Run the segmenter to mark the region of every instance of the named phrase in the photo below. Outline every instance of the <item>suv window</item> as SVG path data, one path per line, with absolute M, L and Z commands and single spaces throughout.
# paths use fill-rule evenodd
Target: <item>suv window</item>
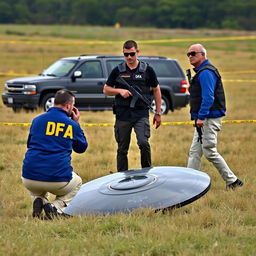
M 119 64 L 123 61 L 121 60 L 108 60 L 106 61 L 108 74 L 110 74 L 113 69 Z
M 179 71 L 174 63 L 175 62 L 160 60 L 162 61 L 154 60 L 155 61 L 150 60 L 146 60 L 147 63 L 153 68 L 155 72 L 158 77 L 179 77 L 180 75 Z
M 155 71 L 157 76 L 160 77 L 171 77 L 169 76 L 175 77 L 179 77 L 180 75 L 180 73 L 176 66 L 174 62 L 162 60 L 143 60 L 142 58 L 142 61 L 144 61 L 150 65 L 154 70 Z M 121 61 L 119 60 L 110 60 L 108 61 L 107 62 L 107 68 L 109 74 Z
M 82 73 L 82 78 L 102 78 L 103 76 L 102 68 L 101 65 L 100 61 L 86 61 L 88 62 L 84 62 L 77 70 L 81 71 Z

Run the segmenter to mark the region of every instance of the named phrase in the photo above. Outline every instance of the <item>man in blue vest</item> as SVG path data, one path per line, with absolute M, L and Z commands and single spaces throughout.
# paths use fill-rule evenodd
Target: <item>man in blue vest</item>
M 88 145 L 82 129 L 79 124 L 80 114 L 78 110 L 75 106 L 75 96 L 69 90 L 59 90 L 55 96 L 54 107 L 50 108 L 47 112 L 37 117 L 33 120 L 28 138 L 27 145 L 28 149 L 23 162 L 22 177 L 22 181 L 24 185 L 29 191 L 33 200 L 33 212 L 31 216 L 41 218 L 43 209 L 44 209 L 46 219 L 50 219 L 63 214 L 63 209 L 67 206 L 78 191 L 82 183 L 82 179 L 74 172 L 71 163 L 71 154 L 73 149 L 77 153 L 84 153 Z M 51 203 L 48 200 L 48 192 L 57 196 Z
M 127 40 L 123 46 L 123 52 L 125 60 L 115 68 L 112 71 L 104 87 L 103 91 L 106 95 L 115 96 L 114 113 L 116 115 L 115 128 L 115 137 L 118 145 L 117 154 L 117 171 L 123 171 L 128 170 L 128 159 L 127 157 L 130 143 L 132 127 L 134 129 L 137 139 L 137 143 L 139 147 L 141 156 L 141 166 L 142 168 L 151 166 L 151 150 L 148 140 L 150 136 L 149 111 L 149 106 L 151 99 L 151 90 L 153 91 L 153 95 L 156 103 L 156 110 L 153 121 L 157 129 L 161 124 L 161 90 L 154 70 L 146 63 L 138 60 L 139 49 L 136 42 L 132 40 Z M 135 95 L 133 95 L 135 89 L 142 97 L 133 102 Z M 134 87 L 130 90 L 123 84 L 127 82 L 129 87 Z M 124 80 L 124 82 L 120 82 L 120 78 Z
M 221 77 L 218 71 L 207 59 L 207 53 L 205 48 L 200 44 L 195 44 L 190 46 L 187 54 L 190 64 L 194 66 L 195 75 L 192 79 L 189 76 L 190 86 L 189 90 L 190 94 L 190 108 L 191 120 L 195 120 L 195 130 L 193 139 L 189 154 L 188 163 L 187 167 L 198 170 L 200 169 L 201 157 L 203 155 L 211 162 L 212 162 L 219 172 L 226 183 L 227 188 L 234 188 L 243 185 L 243 182 L 236 177 L 223 158 L 217 151 L 217 134 L 221 128 L 221 122 L 225 114 L 226 110 L 225 95 Z

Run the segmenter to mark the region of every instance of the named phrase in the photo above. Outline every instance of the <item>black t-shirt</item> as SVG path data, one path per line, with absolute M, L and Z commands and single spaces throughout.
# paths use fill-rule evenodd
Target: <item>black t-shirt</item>
M 149 114 L 148 109 L 136 109 L 124 106 L 117 106 L 115 110 L 116 114 L 116 118 L 119 120 L 126 121 L 134 121 L 144 117 L 149 117 Z M 157 87 L 159 83 L 157 77 L 153 68 L 148 65 L 147 66 L 145 73 L 145 85 L 149 87 L 153 87 L 153 88 Z M 117 78 L 120 74 L 118 67 L 115 67 L 110 74 L 106 83 L 108 86 L 115 87 Z M 130 71 L 128 72 L 135 73 L 139 67 L 139 65 L 134 69 L 131 70 L 126 64 L 126 69 Z

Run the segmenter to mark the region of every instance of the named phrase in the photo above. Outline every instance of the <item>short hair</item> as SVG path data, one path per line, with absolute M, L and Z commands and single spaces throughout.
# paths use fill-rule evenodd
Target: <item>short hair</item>
M 130 49 L 134 47 L 137 51 L 138 47 L 138 46 L 136 42 L 132 40 L 130 40 L 126 41 L 123 45 L 123 49 Z
M 201 45 L 201 50 L 204 54 L 205 57 L 207 57 L 207 51 L 203 45 Z
M 75 96 L 71 91 L 64 89 L 60 89 L 62 90 L 57 91 L 55 95 L 55 97 L 54 104 L 56 105 L 60 105 L 64 106 L 68 103 L 73 102 L 73 100 L 75 97 Z
M 197 49 L 203 53 L 203 56 L 207 57 L 207 51 L 205 47 L 201 44 L 197 43 L 198 44 L 194 44 L 190 46 L 191 49 L 192 46 L 197 47 Z

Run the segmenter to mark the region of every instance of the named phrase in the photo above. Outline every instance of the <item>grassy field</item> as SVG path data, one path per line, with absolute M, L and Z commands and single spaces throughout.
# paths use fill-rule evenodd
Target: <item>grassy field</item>
M 116 255 L 148 255 L 152 256 L 179 255 L 216 255 L 220 256 L 247 255 L 256 255 L 256 233 L 255 202 L 256 196 L 255 155 L 256 123 L 243 123 L 241 124 L 225 124 L 220 132 L 218 148 L 234 172 L 245 182 L 245 186 L 235 191 L 226 191 L 225 185 L 217 170 L 203 158 L 202 169 L 210 175 L 212 183 L 210 191 L 200 199 L 188 205 L 165 214 L 154 213 L 149 209 L 139 210 L 130 214 L 119 214 L 101 217 L 76 217 L 66 220 L 40 221 L 31 217 L 31 200 L 20 179 L 22 163 L 26 149 L 26 143 L 29 127 L 13 126 L 0 126 L 1 135 L 0 164 L 0 255 Z M 223 77 L 226 92 L 228 109 L 226 120 L 256 120 L 256 103 L 255 99 L 256 89 L 256 39 L 249 33 L 242 31 L 213 31 L 165 30 L 130 28 L 122 28 L 118 30 L 108 27 L 32 26 L 0 26 L 0 85 L 0 93 L 4 91 L 5 80 L 11 79 L 10 72 L 18 74 L 37 74 L 58 58 L 83 54 L 120 54 L 123 41 L 130 39 L 138 40 L 142 55 L 160 55 L 178 59 L 184 70 L 190 67 L 185 54 L 190 44 L 198 42 L 203 43 L 208 50 L 208 57 L 219 69 Z M 83 179 L 83 183 L 115 171 L 115 162 L 116 146 L 113 133 L 113 127 L 83 127 L 89 142 L 89 148 L 84 155 L 73 154 L 73 166 Z M 188 150 L 192 139 L 193 128 L 189 124 L 180 126 L 163 126 L 156 130 L 152 128 L 151 138 L 153 166 L 186 166 Z M 28 123 L 41 112 L 23 113 L 14 113 L 0 102 L 1 122 Z M 114 123 L 114 117 L 110 111 L 103 112 L 81 112 L 81 123 Z M 188 107 L 163 116 L 163 122 L 182 121 L 189 121 Z M 134 136 L 128 156 L 130 169 L 139 167 L 139 153 Z M 229 36 L 237 37 L 230 41 Z

